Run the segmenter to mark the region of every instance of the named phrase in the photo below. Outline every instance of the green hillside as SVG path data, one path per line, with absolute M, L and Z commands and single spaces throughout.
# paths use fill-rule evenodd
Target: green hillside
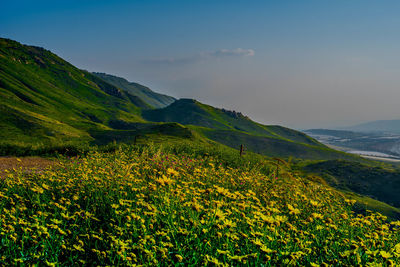
M 302 133 L 297 131 L 280 126 L 268 126 L 257 123 L 253 121 L 239 112 L 225 110 L 206 105 L 192 99 L 181 99 L 162 109 L 146 110 L 142 113 L 144 118 L 150 121 L 161 122 L 176 122 L 186 125 L 199 132 L 207 138 L 234 148 L 238 148 L 241 144 L 245 145 L 247 150 L 262 154 L 269 156 L 280 157 L 294 157 L 306 159 L 331 159 L 344 158 L 358 160 L 358 157 L 339 152 L 331 149 Z
M 356 158 L 330 149 L 304 134 L 281 126 L 266 126 L 253 121 L 239 112 L 216 108 L 190 99 L 182 99 L 174 102 L 174 98 L 156 93 L 143 86 L 112 75 L 98 73 L 94 74 L 79 69 L 47 50 L 37 47 L 24 45 L 8 39 L 0 39 L 0 139 L 2 144 L 28 145 L 37 144 L 59 144 L 65 142 L 88 144 L 106 144 L 110 142 L 133 142 L 139 136 L 154 134 L 203 139 L 207 142 L 215 141 L 237 149 L 242 144 L 249 150 L 270 156 L 283 157 L 293 157 L 313 159 Z M 164 108 L 152 109 L 160 106 Z
M 170 96 L 165 95 L 157 93 L 151 90 L 147 87 L 137 83 L 132 82 L 128 82 L 126 79 L 119 77 L 103 73 L 92 73 L 95 75 L 115 86 L 122 89 L 127 92 L 139 98 L 150 107 L 155 108 L 162 108 L 167 106 L 174 102 L 176 99 Z
M 252 135 L 247 133 L 238 132 L 226 130 L 204 130 L 204 135 L 210 139 L 234 148 L 238 148 L 242 144 L 246 145 L 244 149 L 271 157 L 276 157 L 287 158 L 292 157 L 304 159 L 331 159 L 346 158 L 350 160 L 358 160 L 358 158 L 348 154 L 339 152 L 328 148 L 314 145 L 309 145 L 302 143 L 294 142 L 283 138 Z
M 121 89 L 88 72 L 80 70 L 49 51 L 38 47 L 23 45 L 15 41 L 0 38 L 0 139 L 2 143 L 25 144 L 59 144 L 63 142 L 74 142 L 81 143 L 94 142 L 97 137 L 101 137 L 112 132 L 116 125 L 131 123 L 146 123 L 141 116 L 141 108 L 151 107 L 137 96 Z M 154 128 L 153 124 L 148 126 Z
M 208 105 L 203 104 L 193 99 L 181 99 L 176 101 L 172 104 L 162 109 L 150 110 L 143 111 L 143 117 L 148 120 L 152 121 L 165 122 L 174 121 L 186 125 L 190 124 L 193 125 L 222 130 L 231 130 L 248 133 L 253 135 L 280 138 L 311 145 L 325 146 L 306 135 L 300 132 L 279 126 L 266 126 L 253 121 L 239 112 L 216 108 Z
M 181 148 L 186 149 L 188 143 L 198 144 L 197 152 L 207 146 L 219 151 L 229 148 L 230 154 L 239 158 L 257 158 L 253 152 L 271 157 L 288 158 L 294 157 L 300 163 L 302 172 L 311 179 L 314 174 L 318 176 L 318 182 L 328 185 L 357 200 L 362 210 L 369 209 L 377 210 L 394 218 L 399 215 L 398 181 L 399 171 L 395 169 L 381 169 L 377 164 L 356 156 L 333 150 L 300 132 L 280 126 L 266 126 L 253 121 L 239 112 L 216 108 L 190 99 L 181 99 L 174 102 L 174 98 L 161 95 L 153 92 L 149 89 L 114 76 L 102 74 L 94 74 L 79 69 L 47 50 L 38 47 L 23 45 L 14 41 L 0 38 L 0 155 L 16 154 L 27 155 L 45 153 L 52 147 L 65 145 L 66 149 L 52 151 L 76 151 L 71 153 L 79 153 L 81 146 L 104 145 L 115 142 L 144 144 L 176 142 L 182 144 Z M 237 149 L 243 144 L 248 155 L 239 157 Z M 304 159 L 330 160 L 306 165 Z M 141 96 L 138 92 L 148 92 L 147 97 Z M 25 147 L 17 153 L 15 148 Z M 344 158 L 348 161 L 337 161 Z
M 309 164 L 304 168 L 309 172 L 314 173 L 322 176 L 327 183 L 332 186 L 341 190 L 352 191 L 363 195 L 370 196 L 394 206 L 400 207 L 400 172 L 397 168 L 379 167 L 373 167 L 360 163 L 352 162 L 341 160 L 329 160 L 321 162 Z

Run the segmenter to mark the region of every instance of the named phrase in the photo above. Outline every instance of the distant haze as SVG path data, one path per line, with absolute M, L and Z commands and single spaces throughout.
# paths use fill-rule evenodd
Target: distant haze
M 400 119 L 399 105 L 400 95 L 400 1 L 341 0 L 329 1 L 150 1 L 8 1 L 2 4 L 2 15 L 0 19 L 0 36 L 16 40 L 25 44 L 41 46 L 52 51 L 82 69 L 113 74 L 146 85 L 156 91 L 180 98 L 193 98 L 211 105 L 239 111 L 257 121 L 266 124 L 277 124 L 297 128 L 314 128 L 343 126 L 381 119 Z

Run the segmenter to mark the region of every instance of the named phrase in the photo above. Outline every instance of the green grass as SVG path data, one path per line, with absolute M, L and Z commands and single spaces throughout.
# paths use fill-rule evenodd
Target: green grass
M 331 149 L 304 134 L 294 130 L 279 126 L 267 126 L 256 123 L 239 113 L 215 108 L 190 99 L 180 99 L 169 106 L 162 109 L 148 110 L 143 111 L 144 118 L 151 121 L 166 122 L 170 122 L 175 121 L 187 126 L 197 132 L 204 137 L 231 147 L 236 148 L 243 144 L 247 150 L 269 156 L 286 158 L 291 157 L 295 157 L 305 159 L 335 159 L 340 158 L 358 161 L 361 159 L 357 156 L 351 155 Z
M 400 187 L 400 168 L 389 164 L 369 161 L 361 162 L 357 162 L 342 160 L 321 160 L 312 162 L 307 161 L 297 163 L 296 169 L 300 171 L 303 175 L 312 178 L 314 175 L 320 177 L 321 181 L 335 188 L 344 192 L 353 192 L 355 199 L 359 200 L 360 207 L 365 206 L 369 209 L 373 210 L 377 210 L 388 216 L 398 218 L 397 212 L 400 205 L 399 191 Z
M 169 106 L 162 109 L 150 110 L 143 111 L 143 116 L 148 120 L 152 121 L 169 122 L 174 121 L 186 125 L 194 125 L 211 129 L 226 130 L 250 134 L 255 136 L 272 137 L 283 139 L 289 141 L 320 146 L 324 146 L 305 134 L 280 126 L 268 126 L 262 125 L 251 120 L 247 117 L 240 113 L 217 108 L 203 104 L 195 100 L 189 99 L 180 99 Z
M 400 208 L 396 208 L 385 203 L 372 198 L 349 191 L 342 191 L 346 197 L 352 199 L 356 200 L 356 202 L 354 206 L 353 205 L 353 210 L 357 213 L 365 214 L 369 213 L 366 211 L 370 210 L 373 211 L 378 212 L 394 220 L 400 220 Z
M 333 159 L 342 158 L 357 161 L 361 159 L 357 156 L 354 156 L 325 147 L 318 145 L 311 145 L 290 141 L 283 138 L 273 137 L 257 136 L 246 133 L 234 131 L 202 129 L 202 132 L 207 138 L 234 148 L 238 148 L 242 144 L 244 144 L 246 150 L 272 157 L 278 157 L 285 158 L 294 157 L 302 159 Z
M 241 113 L 215 108 L 190 99 L 179 100 L 168 106 L 175 98 L 158 94 L 143 86 L 109 75 L 93 74 L 76 68 L 56 55 L 42 48 L 23 45 L 17 42 L 0 38 L 0 155 L 15 155 L 19 156 L 34 155 L 84 155 L 92 151 L 115 148 L 118 143 L 134 144 L 163 143 L 177 153 L 213 151 L 215 157 L 222 163 L 230 159 L 237 167 L 245 160 L 254 168 L 264 168 L 262 162 L 266 159 L 256 153 L 272 157 L 306 159 L 344 159 L 376 167 L 375 163 L 328 148 L 300 132 L 279 126 L 266 126 L 252 121 Z M 345 185 L 344 189 L 367 195 L 370 194 L 390 204 L 398 205 L 392 201 L 395 197 L 393 191 L 370 192 L 361 187 Z M 325 173 L 325 179 L 331 184 L 339 179 L 335 173 L 331 175 Z M 237 150 L 242 143 L 245 147 L 246 155 L 240 158 Z M 380 187 L 375 178 L 366 180 L 368 186 Z M 347 183 L 355 181 L 361 177 L 352 178 Z M 360 176 L 364 170 L 353 172 Z M 152 107 L 165 107 L 161 109 L 151 110 Z M 388 177 L 387 184 L 392 183 Z
M 110 121 L 120 120 L 131 123 L 136 122 L 144 122 L 140 115 L 142 110 L 136 105 L 145 105 L 135 97 L 106 82 L 90 73 L 78 69 L 49 51 L 36 47 L 22 45 L 14 41 L 0 38 L 0 128 L 0 140 L 13 142 L 18 140 L 30 143 L 45 142 L 50 143 L 57 140 L 62 141 L 73 141 L 79 139 L 89 142 L 95 140 L 87 133 L 92 130 L 110 130 Z
M 165 95 L 157 93 L 142 85 L 137 83 L 132 82 L 128 82 L 126 79 L 107 74 L 103 73 L 93 73 L 93 74 L 111 84 L 126 91 L 134 96 L 138 97 L 143 103 L 136 103 L 135 105 L 145 109 L 156 108 L 162 108 L 167 106 L 175 101 L 175 98 Z
M 0 144 L 20 147 L 41 146 L 51 147 L 66 143 L 79 145 L 105 145 L 111 142 L 133 143 L 136 137 L 153 133 L 162 135 L 193 139 L 209 139 L 237 149 L 242 143 L 247 150 L 270 156 L 286 157 L 290 156 L 309 159 L 322 158 L 349 158 L 353 157 L 327 148 L 313 139 L 300 132 L 279 126 L 267 126 L 254 122 L 240 113 L 212 107 L 191 99 L 181 99 L 166 107 L 176 99 L 150 91 L 150 89 L 135 83 L 130 83 L 121 78 L 109 75 L 82 71 L 45 49 L 21 44 L 7 39 L 0 39 Z M 150 109 L 153 107 L 165 107 L 161 109 Z
M 171 142 L 167 144 L 124 146 L 109 153 L 90 152 L 85 156 L 76 157 L 64 162 L 61 167 L 39 173 L 10 172 L 0 185 L 0 261 L 7 265 L 121 265 L 219 265 L 280 266 L 284 265 L 309 266 L 321 264 L 347 266 L 378 264 L 400 264 L 400 236 L 398 223 L 390 223 L 381 214 L 354 215 L 350 199 L 344 198 L 341 193 L 298 176 L 290 170 L 290 166 L 283 162 L 279 168 L 273 162 L 262 157 L 241 157 L 230 148 L 221 149 L 199 143 L 188 146 Z

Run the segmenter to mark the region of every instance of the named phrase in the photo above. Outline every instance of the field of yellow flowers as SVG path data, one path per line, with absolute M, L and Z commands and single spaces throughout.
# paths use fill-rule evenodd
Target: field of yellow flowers
M 92 152 L 85 156 L 63 161 L 59 167 L 39 173 L 10 172 L 0 180 L 0 263 L 7 265 L 34 264 L 55 266 L 62 265 L 183 265 L 234 265 L 265 266 L 288 265 L 310 266 L 327 265 L 368 265 L 375 266 L 400 264 L 400 222 L 388 222 L 385 217 L 379 214 L 356 215 L 351 210 L 352 200 L 348 200 L 332 189 L 303 179 L 293 174 L 283 163 L 279 168 L 267 160 L 258 168 L 232 167 L 211 156 L 203 155 L 189 157 L 185 154 L 162 153 L 162 150 L 125 148 L 111 153 Z

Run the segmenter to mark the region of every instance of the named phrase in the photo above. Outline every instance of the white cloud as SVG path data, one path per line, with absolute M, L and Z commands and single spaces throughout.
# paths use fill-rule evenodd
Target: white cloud
M 147 64 L 166 65 L 172 65 L 183 64 L 194 63 L 203 60 L 217 58 L 240 57 L 246 57 L 255 55 L 255 51 L 252 49 L 247 49 L 238 48 L 234 49 L 221 49 L 213 51 L 203 52 L 198 54 L 181 57 L 162 58 L 158 58 L 148 59 L 141 62 Z
M 228 49 L 222 49 L 208 53 L 208 56 L 215 57 L 222 57 L 241 56 L 253 56 L 255 55 L 255 51 L 252 49 L 247 49 L 238 48 L 230 50 Z

